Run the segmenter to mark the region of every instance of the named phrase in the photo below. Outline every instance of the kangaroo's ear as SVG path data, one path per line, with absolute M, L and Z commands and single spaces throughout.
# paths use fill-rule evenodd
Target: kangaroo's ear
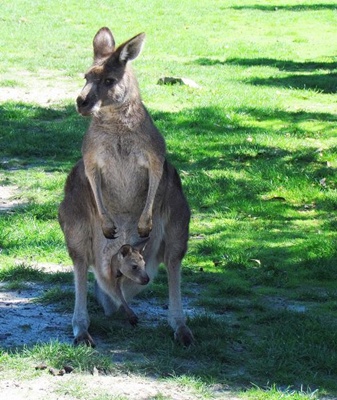
M 116 53 L 118 55 L 119 61 L 125 64 L 128 61 L 135 60 L 133 59 L 137 58 L 141 51 L 142 50 L 145 38 L 145 33 L 141 33 L 122 44 L 117 48 Z
M 127 255 L 131 255 L 132 251 L 132 249 L 131 245 L 127 244 L 125 245 L 124 245 L 120 248 L 119 253 L 123 258 L 127 256 Z
M 94 58 L 94 62 L 98 62 L 99 60 L 108 56 L 115 50 L 115 41 L 111 32 L 109 28 L 105 27 L 102 27 L 96 34 L 93 40 Z
M 146 237 L 142 239 L 135 244 L 134 245 L 133 247 L 141 253 L 143 253 L 150 238 L 149 236 L 147 237 Z

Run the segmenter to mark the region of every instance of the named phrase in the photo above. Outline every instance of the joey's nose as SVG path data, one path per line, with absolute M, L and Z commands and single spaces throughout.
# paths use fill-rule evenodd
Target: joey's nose
M 147 285 L 149 283 L 150 279 L 147 275 L 146 277 L 143 277 L 141 285 L 142 284 L 143 285 Z

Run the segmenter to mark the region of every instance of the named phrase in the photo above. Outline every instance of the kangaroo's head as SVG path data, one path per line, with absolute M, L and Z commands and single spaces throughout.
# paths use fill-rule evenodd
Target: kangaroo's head
M 104 27 L 99 30 L 95 36 L 93 41 L 94 61 L 92 66 L 85 75 L 86 83 L 77 99 L 77 108 L 79 113 L 86 116 L 98 113 L 104 106 L 113 106 L 118 107 L 127 102 L 139 97 L 139 91 L 137 81 L 133 74 L 128 62 L 135 59 L 140 53 L 142 49 L 145 37 L 144 33 L 139 34 L 117 47 L 115 47 L 115 41 L 111 32 L 108 28 Z
M 126 244 L 121 247 L 117 254 L 117 265 L 113 265 L 112 264 L 112 269 L 116 269 L 117 266 L 116 277 L 123 275 L 135 282 L 140 284 L 145 285 L 149 283 L 150 279 L 146 271 L 146 266 L 145 261 L 143 257 L 143 252 L 145 248 L 148 237 L 139 243 L 133 246 Z M 112 259 L 112 263 L 115 261 Z

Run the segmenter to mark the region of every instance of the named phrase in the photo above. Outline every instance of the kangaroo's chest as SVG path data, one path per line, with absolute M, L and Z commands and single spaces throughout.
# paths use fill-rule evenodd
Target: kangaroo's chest
M 121 200 L 126 204 L 136 201 L 141 203 L 145 199 L 148 187 L 148 165 L 146 153 L 141 142 L 131 136 L 115 136 L 109 137 L 107 134 L 106 137 L 102 137 L 97 147 L 96 154 L 96 158 L 97 166 L 101 172 L 102 182 L 102 188 L 105 194 L 109 196 L 109 201 L 113 201 L 113 196 L 120 205 Z
M 118 135 L 110 137 L 107 135 L 102 137 L 98 144 L 96 152 L 96 161 L 99 168 L 109 174 L 115 174 L 119 176 L 126 176 L 130 178 L 130 173 L 143 174 L 148 165 L 146 153 L 142 142 L 131 136 L 118 136 Z

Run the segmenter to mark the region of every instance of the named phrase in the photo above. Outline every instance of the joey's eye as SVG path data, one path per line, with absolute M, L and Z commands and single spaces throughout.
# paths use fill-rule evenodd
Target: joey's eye
M 104 82 L 105 86 L 109 87 L 113 85 L 115 82 L 115 80 L 110 78 L 108 78 L 104 80 Z
M 136 265 L 132 265 L 132 269 L 135 270 L 139 267 Z

